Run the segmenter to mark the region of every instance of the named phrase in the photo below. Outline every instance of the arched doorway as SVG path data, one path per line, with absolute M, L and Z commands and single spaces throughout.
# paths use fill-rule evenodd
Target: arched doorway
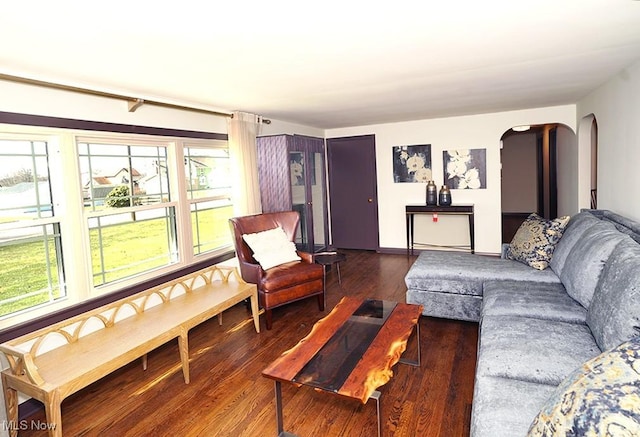
M 570 192 L 569 184 L 570 172 L 565 171 L 566 162 L 559 164 L 558 159 L 564 155 L 558 152 L 559 147 L 563 151 L 571 149 L 571 145 L 575 144 L 575 136 L 572 129 L 562 124 L 552 123 L 532 126 L 527 129 L 510 129 L 501 137 L 501 156 L 502 242 L 509 243 L 520 225 L 530 214 L 534 212 L 545 218 L 556 218 L 560 210 L 564 211 L 568 209 L 564 202 L 559 202 L 559 195 L 566 197 L 565 193 Z

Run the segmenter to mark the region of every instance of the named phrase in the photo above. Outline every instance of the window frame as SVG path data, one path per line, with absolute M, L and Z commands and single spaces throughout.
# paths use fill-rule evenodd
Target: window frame
M 0 112 L 0 132 L 4 138 L 13 137 L 33 140 L 37 137 L 56 147 L 55 165 L 59 165 L 63 177 L 52 176 L 52 190 L 65 193 L 62 197 L 51 201 L 61 211 L 60 224 L 64 254 L 64 267 L 67 287 L 66 297 L 59 302 L 45 305 L 37 310 L 25 310 L 15 316 L 9 315 L 0 320 L 0 340 L 11 338 L 136 293 L 152 286 L 212 264 L 225 261 L 234 257 L 233 241 L 229 238 L 229 244 L 215 250 L 195 255 L 193 249 L 190 220 L 190 204 L 187 200 L 186 182 L 184 165 L 174 165 L 183 161 L 183 147 L 194 145 L 201 147 L 207 144 L 225 142 L 229 139 L 226 134 L 87 121 Z M 179 262 L 129 278 L 116 281 L 93 288 L 89 242 L 89 230 L 82 200 L 82 191 L 77 144 L 79 139 L 107 139 L 112 142 L 126 137 L 129 143 L 133 137 L 141 141 L 162 142 L 169 143 L 168 158 L 175 170 L 170 176 L 171 204 L 175 206 L 177 226 Z
M 53 233 L 48 234 L 45 229 L 40 237 L 45 249 L 50 244 L 47 240 L 53 237 L 55 248 L 57 277 L 58 275 L 57 287 L 61 296 L 55 299 L 15 311 L 6 315 L 0 316 L 0 320 L 29 313 L 35 309 L 57 305 L 67 299 L 66 276 L 62 254 L 62 235 L 62 219 L 61 214 L 56 213 L 57 207 L 54 192 L 60 182 L 56 175 L 51 174 L 51 167 L 56 165 L 60 150 L 54 138 L 38 133 L 23 133 L 7 132 L 2 135 L 2 140 L 32 143 L 41 142 L 46 144 L 46 155 L 47 165 L 47 172 L 49 189 L 51 196 L 52 215 L 48 216 L 39 215 L 30 219 L 4 223 L 0 223 L 0 230 L 13 231 L 28 228 L 45 228 L 51 225 Z M 19 156 L 30 157 L 33 162 L 38 155 L 33 155 L 33 151 L 22 153 L 2 153 L 2 156 Z M 47 281 L 49 285 L 49 293 L 53 292 L 51 288 L 51 271 L 52 265 L 49 261 L 49 257 L 45 254 L 47 269 Z M 34 294 L 39 290 L 33 290 L 26 294 Z M 40 193 L 36 193 L 36 197 L 40 198 Z M 40 202 L 33 206 L 40 207 Z M 38 177 L 37 172 L 33 177 Z
M 186 165 L 183 166 L 184 174 L 182 179 L 185 185 L 184 189 L 188 205 L 187 209 L 189 214 L 189 223 L 192 223 L 191 218 L 191 209 L 193 205 L 201 204 L 223 200 L 228 198 L 231 207 L 233 207 L 232 198 L 232 188 L 229 186 L 229 191 L 226 196 L 224 195 L 207 196 L 196 198 L 192 196 L 186 181 L 188 176 L 186 172 Z M 181 161 L 186 163 L 187 158 L 184 153 L 185 149 L 202 149 L 206 150 L 215 149 L 226 149 L 228 154 L 229 148 L 227 142 L 225 148 L 222 142 L 209 143 L 205 143 L 201 141 L 185 141 L 181 150 L 183 153 Z M 193 239 L 194 230 L 191 228 L 191 244 L 190 244 L 192 256 L 198 258 L 206 254 L 208 252 L 196 252 L 195 250 L 196 246 L 200 246 L 201 242 L 196 243 Z M 231 160 L 228 156 L 227 159 Z

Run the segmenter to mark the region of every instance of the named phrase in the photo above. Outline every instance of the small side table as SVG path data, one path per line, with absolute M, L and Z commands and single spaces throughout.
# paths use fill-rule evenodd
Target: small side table
M 326 273 L 328 267 L 335 264 L 337 271 L 339 284 L 341 285 L 340 266 L 340 262 L 346 261 L 346 255 L 342 253 L 334 252 L 323 252 L 314 255 L 314 259 L 316 263 L 323 265 L 325 278 L 326 283 Z

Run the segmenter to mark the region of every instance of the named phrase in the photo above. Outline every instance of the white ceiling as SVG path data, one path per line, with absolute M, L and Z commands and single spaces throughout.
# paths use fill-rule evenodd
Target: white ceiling
M 348 0 L 303 1 L 253 0 L 146 2 L 138 0 L 99 2 L 83 0 L 20 0 L 2 6 L 0 18 L 0 73 L 222 111 L 240 110 L 320 128 L 329 128 L 577 103 L 579 99 L 640 58 L 640 0 L 431 0 L 371 2 Z

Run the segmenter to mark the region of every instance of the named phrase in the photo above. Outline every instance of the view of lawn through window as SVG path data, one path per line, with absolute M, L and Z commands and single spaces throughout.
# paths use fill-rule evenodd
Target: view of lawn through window
M 0 272 L 0 317 L 27 308 L 54 300 L 65 295 L 61 255 L 59 224 L 55 217 L 52 202 L 49 168 L 49 152 L 48 143 L 40 141 L 0 140 L 0 259 L 2 260 Z
M 180 193 L 169 183 L 174 174 L 182 174 L 182 169 L 171 168 L 168 150 L 176 144 L 159 142 L 151 144 L 148 140 L 127 142 L 100 142 L 85 138 L 77 142 L 79 174 L 75 176 L 82 198 L 83 222 L 87 227 L 89 246 L 86 251 L 91 257 L 91 273 L 93 286 L 98 287 L 183 261 L 185 257 L 179 253 L 178 221 L 180 208 L 188 208 L 191 220 L 185 229 L 190 226 L 194 249 L 188 258 L 231 245 L 228 219 L 233 215 L 227 142 L 219 141 L 213 147 L 205 145 L 183 146 L 186 192 Z M 52 190 L 50 167 L 60 165 L 59 161 L 52 165 L 47 143 L 42 141 L 4 140 L 0 138 L 0 258 L 2 265 L 0 272 L 0 318 L 65 297 L 69 291 L 65 285 L 71 279 L 65 278 L 60 219 L 65 216 L 54 209 L 63 193 Z M 57 167 L 60 177 L 70 177 Z

